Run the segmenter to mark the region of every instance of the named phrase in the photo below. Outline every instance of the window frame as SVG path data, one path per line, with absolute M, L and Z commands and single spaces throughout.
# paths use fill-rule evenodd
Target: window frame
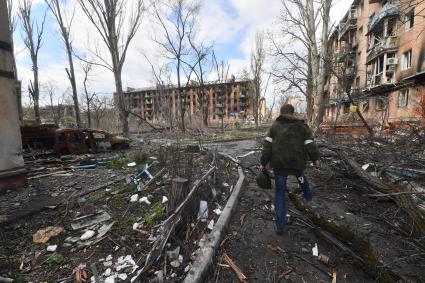
M 405 89 L 400 90 L 398 94 L 397 105 L 398 108 L 404 108 L 408 107 L 409 103 L 409 98 L 410 90 L 409 88 L 405 88 Z M 402 100 L 401 99 L 402 96 L 404 96 L 404 99 Z M 401 101 L 405 102 L 404 103 L 400 103 Z
M 415 22 L 415 18 L 414 9 L 413 9 L 406 13 L 405 18 L 405 31 L 409 31 L 413 29 Z
M 402 71 L 407 70 L 411 68 L 412 68 L 412 49 L 409 50 L 403 53 L 402 60 Z

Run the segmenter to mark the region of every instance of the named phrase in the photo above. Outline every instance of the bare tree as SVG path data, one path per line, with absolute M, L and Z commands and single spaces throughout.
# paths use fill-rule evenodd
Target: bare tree
M 195 38 L 195 33 L 191 33 L 192 36 L 188 36 L 189 43 L 193 51 L 195 59 L 195 63 L 189 66 L 193 71 L 199 83 L 197 94 L 202 105 L 200 105 L 203 119 L 203 123 L 205 127 L 208 127 L 208 105 L 207 101 L 208 97 L 205 91 L 205 72 L 208 56 L 211 52 L 214 46 L 207 46 L 202 42 L 197 45 Z
M 192 33 L 200 7 L 199 3 L 197 1 L 187 0 L 174 0 L 170 1 L 157 1 L 153 2 L 154 15 L 163 31 L 163 39 L 154 38 L 153 40 L 164 50 L 166 58 L 173 61 L 176 69 L 177 77 L 177 87 L 179 103 L 180 105 L 181 127 L 184 132 L 185 129 L 185 122 L 184 122 L 186 102 L 186 93 L 183 91 L 181 83 L 181 78 L 183 70 L 183 65 L 184 57 L 188 55 L 189 51 L 188 41 L 187 37 Z M 168 16 L 164 16 L 160 7 L 165 7 L 169 14 Z
M 72 91 L 72 95 L 76 119 L 77 128 L 81 128 L 81 122 L 79 104 L 77 90 L 74 68 L 73 59 L 73 51 L 72 42 L 70 36 L 70 31 L 75 14 L 75 5 L 73 10 L 69 16 L 64 12 L 66 3 L 66 1 L 54 0 L 44 0 L 51 12 L 54 16 L 58 24 L 60 34 L 64 43 L 68 59 L 69 69 L 65 68 L 67 75 L 71 85 Z
M 86 106 L 87 116 L 87 125 L 90 129 L 92 127 L 92 123 L 91 114 L 92 111 L 90 105 L 91 107 L 92 102 L 96 95 L 96 93 L 90 93 L 88 90 L 88 86 L 87 86 L 89 78 L 89 73 L 91 72 L 93 65 L 93 64 L 89 62 L 83 64 L 82 68 L 84 75 L 83 83 L 84 93 L 84 98 Z
M 281 18 L 282 24 L 282 31 L 285 41 L 289 40 L 292 45 L 298 46 L 304 49 L 302 52 L 291 50 L 288 45 L 274 42 L 276 48 L 275 55 L 281 58 L 289 67 L 289 72 L 278 72 L 277 77 L 289 85 L 297 89 L 306 96 L 307 104 L 307 115 L 310 123 L 314 122 L 315 130 L 318 130 L 323 120 L 326 99 L 324 91 L 325 82 L 329 73 L 326 63 L 328 58 L 328 46 L 330 30 L 330 24 L 329 15 L 332 4 L 332 0 L 322 0 L 318 1 L 308 0 L 282 0 L 283 13 Z M 317 34 L 319 30 L 322 34 Z
M 53 81 L 49 81 L 48 83 L 44 85 L 44 88 L 47 94 L 49 109 L 50 107 L 50 118 L 52 119 L 56 126 L 60 125 L 63 114 L 63 105 L 65 98 L 65 94 L 64 92 L 61 96 L 57 97 L 56 92 L 57 88 Z
M 25 46 L 29 53 L 32 63 L 33 77 L 33 81 L 30 81 L 30 85 L 28 87 L 29 94 L 31 95 L 34 105 L 34 110 L 35 120 L 37 124 L 41 123 L 39 107 L 39 100 L 40 96 L 39 87 L 39 81 L 38 58 L 39 51 L 42 45 L 42 41 L 44 29 L 45 19 L 46 13 L 44 16 L 40 24 L 34 21 L 31 14 L 32 10 L 32 0 L 22 0 L 19 4 L 19 17 L 20 17 L 23 30 L 23 35 L 22 35 Z
M 102 1 L 96 0 L 78 0 L 83 11 L 99 33 L 109 52 L 111 58 L 110 62 L 97 50 L 89 52 L 98 60 L 97 64 L 106 68 L 113 72 L 115 82 L 117 102 L 119 110 L 119 115 L 124 135 L 129 136 L 128 118 L 129 114 L 123 96 L 122 75 L 122 71 L 125 61 L 128 48 L 131 41 L 134 37 L 141 23 L 144 10 L 144 4 L 143 0 L 136 0 L 134 7 L 127 7 L 127 0 L 106 0 Z M 123 32 L 127 27 L 127 33 Z M 127 13 L 131 10 L 131 14 Z
M 221 89 L 213 90 L 216 92 L 217 90 L 216 97 L 217 101 L 218 99 L 218 104 L 216 104 L 216 105 L 219 110 L 219 116 L 221 120 L 221 129 L 224 134 L 224 127 L 225 105 L 226 95 L 228 90 L 227 88 L 227 84 L 226 84 L 229 72 L 230 66 L 228 62 L 221 61 L 220 64 L 217 59 L 214 50 L 212 53 L 212 58 L 213 64 L 217 74 L 217 81 L 220 83 L 224 83 L 224 86 L 221 87 Z
M 259 125 L 260 115 L 260 101 L 261 95 L 262 79 L 263 69 L 266 53 L 265 55 L 264 42 L 264 38 L 263 33 L 257 32 L 255 38 L 255 45 L 254 49 L 251 54 L 251 62 L 250 67 L 252 75 L 254 82 L 254 115 L 255 125 L 257 129 Z

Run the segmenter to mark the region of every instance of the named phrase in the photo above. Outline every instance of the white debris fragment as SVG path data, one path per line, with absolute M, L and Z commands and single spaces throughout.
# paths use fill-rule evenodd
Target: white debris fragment
M 148 205 L 151 205 L 151 203 L 148 199 L 147 197 L 142 197 L 139 201 L 139 203 L 144 203 Z
M 81 234 L 80 240 L 84 241 L 89 239 L 95 235 L 95 232 L 91 230 L 87 230 L 82 236 Z
M 312 252 L 313 256 L 317 256 L 316 257 L 319 255 L 317 243 L 314 244 L 316 245 L 312 248 Z
M 132 230 L 137 230 L 138 229 L 140 224 L 138 223 L 134 223 L 132 227 L 134 229 Z
M 225 187 L 230 187 L 230 185 L 228 183 L 224 182 L 223 185 Z
M 56 251 L 56 250 L 58 246 L 56 245 L 49 245 L 46 250 L 49 252 L 53 252 Z
M 132 163 L 128 163 L 127 166 L 128 167 L 135 167 L 136 166 L 136 162 L 130 162 Z
M 132 258 L 131 254 L 126 256 L 125 257 L 123 256 L 119 257 L 116 266 L 116 271 L 118 271 L 118 272 L 128 267 L 132 267 L 132 274 L 136 269 L 137 271 L 138 266 Z
M 200 200 L 200 205 L 197 217 L 199 219 L 203 222 L 205 222 L 207 220 L 208 216 L 208 205 L 207 201 Z
M 190 270 L 191 266 L 189 265 L 185 267 L 187 268 L 184 269 L 185 274 L 186 273 Z
M 181 264 L 178 259 L 171 261 L 170 264 L 173 268 L 178 268 Z
M 207 228 L 210 230 L 213 230 L 214 226 L 214 220 L 212 219 L 209 223 Z
M 110 276 L 112 271 L 111 272 L 111 268 L 108 268 L 108 270 L 107 268 L 103 274 L 105 277 L 109 277 Z
M 118 278 L 124 281 L 127 279 L 127 274 L 125 273 L 120 273 L 119 275 L 118 273 Z
M 217 216 L 221 215 L 222 211 L 218 208 L 213 211 Z
M 113 261 L 106 261 L 104 262 L 103 263 L 104 267 L 111 267 L 113 263 L 111 262 Z
M 165 196 L 163 196 L 162 199 L 162 204 L 166 204 L 168 202 L 168 198 Z
M 130 202 L 132 202 L 133 203 L 138 201 L 138 194 L 135 194 L 130 197 Z
M 112 255 L 109 254 L 106 258 L 105 261 L 111 261 L 113 259 Z
M 110 276 L 106 278 L 105 279 L 104 283 L 115 283 L 115 275 L 111 275 L 113 276 Z
M 362 169 L 366 171 L 370 166 L 371 164 L 370 165 L 369 163 L 364 165 L 363 164 Z

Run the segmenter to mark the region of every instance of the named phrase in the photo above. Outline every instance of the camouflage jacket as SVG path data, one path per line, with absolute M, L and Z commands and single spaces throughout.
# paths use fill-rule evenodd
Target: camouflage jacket
M 275 169 L 285 169 L 304 170 L 308 160 L 315 161 L 319 159 L 319 153 L 313 139 L 312 133 L 308 126 L 302 121 L 290 115 L 280 115 L 270 128 L 264 141 L 261 163 L 264 167 L 268 162 Z

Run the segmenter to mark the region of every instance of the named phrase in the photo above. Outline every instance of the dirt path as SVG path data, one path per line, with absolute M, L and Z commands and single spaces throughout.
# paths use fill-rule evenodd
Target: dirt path
M 246 171 L 249 182 L 241 197 L 238 207 L 232 218 L 227 235 L 223 241 L 208 282 L 238 282 L 236 275 L 223 261 L 223 255 L 227 254 L 241 270 L 250 282 L 332 282 L 332 268 L 330 264 L 325 264 L 312 254 L 312 248 L 317 244 L 319 253 L 330 258 L 335 267 L 337 282 L 376 282 L 376 278 L 360 261 L 320 236 L 323 230 L 317 227 L 313 227 L 288 199 L 289 206 L 290 222 L 284 235 L 277 235 L 274 231 L 274 225 L 272 207 L 274 190 L 264 191 L 256 186 L 253 174 Z M 370 245 L 372 251 L 380 264 L 407 282 L 424 282 L 425 276 L 423 261 L 414 255 L 423 253 L 423 238 L 405 235 L 403 231 L 396 228 L 403 223 L 408 223 L 409 219 L 392 202 L 379 202 L 366 196 L 367 191 L 361 189 L 364 184 L 355 179 L 332 177 L 325 170 L 310 169 L 306 171 L 315 189 L 315 200 L 307 206 L 328 221 L 349 229 Z M 239 155 L 250 151 L 255 146 L 248 143 L 240 146 L 222 144 L 222 148 L 230 154 L 235 153 Z M 258 164 L 259 153 L 243 159 L 244 166 L 255 168 L 254 164 Z M 289 191 L 301 194 L 295 179 L 291 177 L 288 183 Z M 347 245 L 356 254 L 361 256 L 354 246 Z

